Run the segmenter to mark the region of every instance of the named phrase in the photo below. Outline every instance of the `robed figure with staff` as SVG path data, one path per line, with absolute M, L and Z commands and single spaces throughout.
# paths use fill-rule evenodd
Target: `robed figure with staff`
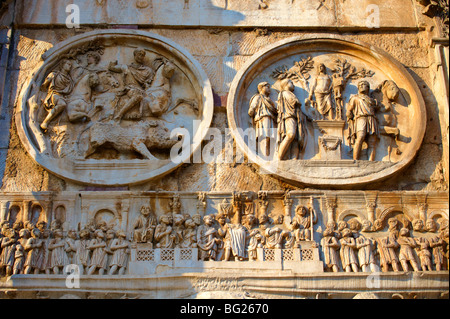
M 295 95 L 294 92 L 294 84 L 290 79 L 286 78 L 281 81 L 280 86 L 280 91 L 277 102 L 277 130 L 277 148 L 278 160 L 291 159 L 298 159 L 301 152 L 305 149 L 307 132 L 305 122 L 305 118 L 301 110 L 301 103 Z

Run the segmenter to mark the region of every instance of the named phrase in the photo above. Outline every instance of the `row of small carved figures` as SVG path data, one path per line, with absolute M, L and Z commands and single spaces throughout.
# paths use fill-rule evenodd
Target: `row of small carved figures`
M 221 251 L 225 251 L 223 257 L 228 261 L 231 257 L 231 248 L 235 257 L 240 260 L 251 258 L 256 259 L 256 248 L 291 248 L 298 247 L 299 242 L 312 239 L 309 227 L 310 217 L 295 217 L 291 224 L 290 230 L 285 229 L 282 214 L 271 218 L 266 215 L 256 216 L 249 214 L 242 216 L 241 222 L 231 223 L 226 214 L 204 215 L 202 224 L 200 215 L 189 218 L 180 214 L 167 214 L 160 216 L 160 222 L 156 225 L 156 219 L 148 215 L 139 217 L 136 221 L 133 228 L 133 240 L 137 243 L 151 243 L 154 247 L 163 249 L 182 248 L 198 248 L 201 260 L 218 260 Z M 231 234 L 239 234 L 234 236 Z
M 449 236 L 448 227 L 442 230 L 434 236 L 429 238 L 421 237 L 411 237 L 409 228 L 402 227 L 401 229 L 393 228 L 389 230 L 388 236 L 380 238 L 374 239 L 366 237 L 361 233 L 346 228 L 338 232 L 333 228 L 327 228 L 324 230 L 320 245 L 322 250 L 325 267 L 327 271 L 340 272 L 338 271 L 353 272 L 379 272 L 381 267 L 381 271 L 385 272 L 390 271 L 408 271 L 412 269 L 414 271 L 440 271 L 448 268 L 449 250 Z
M 46 228 L 46 222 L 38 223 L 37 227 L 30 223 L 25 228 L 11 227 L 7 224 L 2 224 L 0 243 L 0 276 L 10 276 L 14 274 L 60 274 L 66 271 L 66 265 L 77 265 L 79 274 L 107 274 L 111 275 L 118 274 L 124 274 L 127 266 L 130 253 L 130 243 L 126 238 L 126 234 L 122 230 L 117 231 L 103 227 L 94 230 L 85 228 L 78 232 L 70 229 L 65 237 L 62 228 Z
M 59 274 L 67 264 L 79 265 L 81 274 L 106 274 L 125 273 L 130 253 L 130 243 L 126 238 L 126 233 L 120 230 L 116 232 L 104 223 L 83 229 L 78 233 L 74 230 L 69 230 L 65 239 L 59 223 L 53 223 L 49 230 L 44 222 L 39 222 L 36 226 L 30 222 L 24 227 L 20 224 L 14 224 L 12 229 L 7 222 L 2 224 L 0 243 L 0 268 L 4 275 L 8 276 L 12 274 L 51 273 Z M 378 260 L 383 271 L 388 271 L 390 265 L 394 271 L 399 270 L 399 262 L 406 272 L 409 262 L 414 270 L 432 270 L 432 259 L 436 270 L 442 270 L 448 257 L 448 227 L 441 229 L 438 235 L 430 238 L 411 238 L 407 228 L 398 229 L 394 227 L 390 229 L 388 237 L 376 239 L 367 238 L 352 227 L 338 230 L 328 227 L 323 233 L 321 245 L 326 268 L 336 272 L 342 269 L 346 271 L 359 271 L 360 267 L 365 271 L 378 271 Z M 198 247 L 200 260 L 230 260 L 232 247 L 241 247 L 240 251 L 245 253 L 240 255 L 232 251 L 236 259 L 256 259 L 256 248 L 293 248 L 305 240 L 311 240 L 310 231 L 300 224 L 291 232 L 278 227 L 283 223 L 282 216 L 271 223 L 261 223 L 260 227 L 253 227 L 251 221 L 246 227 L 240 224 L 223 224 L 219 227 L 213 227 L 214 217 L 207 215 L 200 226 L 194 223 L 177 234 L 187 240 L 176 243 L 177 231 L 171 229 L 163 222 L 165 231 L 157 226 L 155 232 L 142 229 L 135 229 L 134 240 L 138 237 L 147 240 L 142 242 L 152 242 L 155 238 L 156 247 L 169 249 L 178 247 L 189 248 Z M 242 242 L 230 242 L 234 236 L 229 235 L 230 231 L 241 232 Z M 415 249 L 420 260 L 420 267 L 417 263 Z M 151 237 L 145 238 L 150 233 Z

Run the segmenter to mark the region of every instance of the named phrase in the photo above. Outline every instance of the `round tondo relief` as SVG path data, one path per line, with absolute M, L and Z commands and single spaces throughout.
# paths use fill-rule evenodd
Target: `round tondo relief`
M 212 120 L 213 100 L 210 83 L 200 65 L 187 51 L 168 39 L 154 34 L 132 30 L 105 30 L 86 33 L 69 39 L 57 45 L 43 55 L 43 61 L 25 86 L 21 94 L 21 106 L 16 118 L 20 138 L 29 153 L 35 161 L 56 175 L 73 181 L 95 185 L 123 185 L 140 183 L 163 175 L 175 169 L 199 147 Z
M 384 52 L 366 44 L 335 38 L 301 39 L 295 38 L 282 41 L 256 54 L 238 73 L 232 83 L 228 99 L 227 114 L 230 128 L 237 144 L 251 162 L 256 163 L 266 172 L 290 182 L 322 186 L 343 186 L 360 185 L 388 178 L 405 168 L 415 157 L 423 140 L 426 123 L 426 114 L 424 102 L 417 85 L 403 66 Z

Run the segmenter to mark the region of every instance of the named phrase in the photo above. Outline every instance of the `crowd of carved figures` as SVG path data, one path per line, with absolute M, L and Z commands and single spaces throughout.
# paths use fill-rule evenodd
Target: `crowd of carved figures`
M 380 233 L 368 221 L 362 223 L 356 218 L 340 222 L 329 221 L 323 231 L 318 224 L 318 214 L 314 211 L 312 198 L 308 205 L 296 205 L 292 216 L 288 213 L 267 213 L 267 202 L 261 200 L 258 215 L 245 202 L 222 200 L 216 214 L 198 213 L 192 215 L 182 212 L 180 199 L 176 195 L 169 203 L 170 211 L 158 216 L 148 204 L 141 206 L 138 215 L 131 223 L 131 232 L 127 233 L 104 221 L 92 219 L 81 229 L 64 231 L 58 218 L 47 225 L 46 221 L 28 222 L 17 221 L 11 224 L 7 219 L 1 225 L 0 252 L 0 269 L 2 277 L 17 274 L 63 274 L 67 265 L 78 265 L 80 274 L 87 275 L 125 274 L 129 263 L 132 249 L 139 249 L 138 245 L 143 245 L 148 249 L 197 248 L 199 261 L 243 261 L 264 260 L 257 254 L 266 249 L 291 249 L 302 248 L 307 241 L 311 247 L 320 249 L 325 271 L 335 272 L 422 271 L 438 271 L 448 269 L 448 250 L 449 236 L 448 219 L 442 218 L 438 223 L 433 219 L 424 220 L 418 219 L 408 222 L 392 217 L 387 220 L 387 231 Z M 413 237 L 412 232 L 426 235 Z
M 79 231 L 71 230 L 64 232 L 59 222 L 55 220 L 48 226 L 45 221 L 40 221 L 35 224 L 31 222 L 24 223 L 20 221 L 16 222 L 11 226 L 8 221 L 4 221 L 1 226 L 1 236 L 0 243 L 1 251 L 0 258 L 1 276 L 9 276 L 15 274 L 62 274 L 68 265 L 77 265 L 81 274 L 124 274 L 127 266 L 130 252 L 130 243 L 126 238 L 126 233 L 120 230 L 116 231 L 108 227 L 106 223 L 101 222 L 96 225 L 91 223 Z
M 284 229 L 283 214 L 272 218 L 265 214 L 260 215 L 258 219 L 253 213 L 240 215 L 235 206 L 224 202 L 225 209 L 221 209 L 217 214 L 195 215 L 184 215 L 178 212 L 161 215 L 158 221 L 148 206 L 142 206 L 141 214 L 134 223 L 134 241 L 138 243 L 150 243 L 156 248 L 168 249 L 177 248 L 198 248 L 200 260 L 205 260 L 217 261 L 221 260 L 230 261 L 257 260 L 256 248 L 291 248 L 298 247 L 301 241 L 311 239 L 310 224 L 311 226 L 310 214 L 312 210 L 303 206 L 298 206 L 289 230 Z
M 369 83 L 365 78 L 373 77 L 374 72 L 363 69 L 358 69 L 345 60 L 336 59 L 333 64 L 328 67 L 322 63 L 318 64 L 315 79 L 309 85 L 310 71 L 314 69 L 314 61 L 310 56 L 297 62 L 289 69 L 285 66 L 275 70 L 271 76 L 276 80 L 272 85 L 267 82 L 260 82 L 257 87 L 258 92 L 250 99 L 248 114 L 252 119 L 258 145 L 258 154 L 267 157 L 273 149 L 278 160 L 295 159 L 300 159 L 308 138 L 306 128 L 308 121 L 347 121 L 347 144 L 353 149 L 353 160 L 366 159 L 361 157 L 362 144 L 367 143 L 368 153 L 367 160 L 374 161 L 378 143 L 382 134 L 394 140 L 398 139 L 400 134 L 394 109 L 400 92 L 396 83 L 390 80 L 384 81 L 375 88 L 371 88 Z M 345 104 L 344 92 L 348 83 L 353 80 L 359 80 L 356 84 L 358 92 L 350 97 Z M 294 92 L 295 86 L 296 82 L 307 92 L 307 97 L 304 102 L 306 108 L 302 109 L 302 103 Z M 272 87 L 278 91 L 277 101 L 273 101 L 270 97 Z M 275 129 L 277 134 L 271 134 Z M 390 148 L 394 147 L 392 142 Z
M 448 252 L 449 235 L 448 220 L 442 222 L 438 231 L 436 223 L 433 219 L 426 220 L 426 227 L 418 228 L 417 225 L 412 226 L 414 230 L 427 231 L 434 234 L 430 237 L 411 237 L 412 230 L 404 225 L 396 218 L 388 218 L 388 232 L 386 236 L 374 238 L 367 236 L 369 230 L 362 228 L 358 220 L 340 221 L 337 225 L 333 221 L 328 223 L 321 240 L 321 245 L 326 269 L 333 272 L 344 271 L 349 272 L 406 271 L 440 271 L 448 268 L 449 250 Z

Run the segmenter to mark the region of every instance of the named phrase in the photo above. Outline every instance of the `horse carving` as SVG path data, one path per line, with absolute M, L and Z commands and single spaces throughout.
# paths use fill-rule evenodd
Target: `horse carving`
M 125 87 L 122 93 L 123 97 L 120 102 L 113 118 L 119 122 L 122 118 L 130 120 L 138 120 L 144 117 L 152 116 L 153 117 L 159 117 L 167 111 L 171 101 L 171 90 L 170 81 L 175 71 L 175 65 L 166 59 L 162 58 L 156 58 L 152 63 L 152 67 L 144 66 L 142 58 L 139 58 L 140 51 L 138 49 L 135 53 L 136 63 L 132 64 L 128 66 L 118 65 L 116 61 L 110 63 L 109 70 L 116 73 L 122 73 L 124 76 Z M 137 107 L 138 111 L 132 110 Z
M 171 93 L 170 80 L 174 73 L 175 67 L 172 62 L 166 60 L 164 61 L 159 59 L 155 61 L 157 65 L 158 64 L 154 79 L 151 85 L 145 91 L 145 96 L 142 101 L 140 107 L 140 114 L 158 117 L 165 113 L 167 110 L 171 101 Z
M 87 73 L 76 83 L 68 100 L 67 107 L 67 113 L 69 121 L 73 123 L 79 121 L 85 121 L 90 119 L 90 114 L 88 114 L 90 110 L 92 103 L 91 101 L 93 89 L 99 85 L 100 81 L 99 76 L 95 73 Z

